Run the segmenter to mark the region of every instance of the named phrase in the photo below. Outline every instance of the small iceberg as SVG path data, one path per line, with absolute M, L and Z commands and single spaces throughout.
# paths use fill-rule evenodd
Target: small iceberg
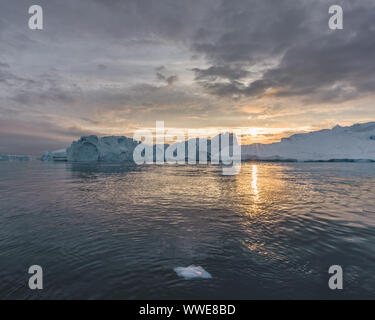
M 31 160 L 30 156 L 24 155 L 10 155 L 0 154 L 0 161 L 27 161 Z
M 186 280 L 201 278 L 204 279 L 210 279 L 212 278 L 211 274 L 202 268 L 203 267 L 197 266 L 192 265 L 188 267 L 178 267 L 174 268 L 174 270 L 177 274 L 178 276 L 182 277 Z
M 53 161 L 67 161 L 67 150 L 65 149 L 60 149 L 62 150 L 58 150 L 50 152 L 45 152 L 41 157 L 41 161 L 46 161 L 44 162 Z

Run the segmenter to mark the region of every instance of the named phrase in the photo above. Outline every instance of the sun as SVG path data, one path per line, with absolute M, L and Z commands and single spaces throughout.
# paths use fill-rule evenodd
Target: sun
M 247 130 L 248 134 L 250 134 L 252 136 L 257 136 L 258 134 L 258 132 L 257 128 L 250 128 Z

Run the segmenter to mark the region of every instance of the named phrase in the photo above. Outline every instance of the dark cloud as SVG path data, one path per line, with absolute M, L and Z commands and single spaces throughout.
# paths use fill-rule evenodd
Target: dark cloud
M 166 76 L 163 74 L 159 72 L 157 72 L 156 75 L 158 79 L 159 80 L 163 81 L 167 83 L 167 85 L 172 85 L 178 80 L 178 76 L 176 75 Z
M 301 96 L 318 100 L 329 99 L 333 100 L 350 98 L 374 90 L 374 83 L 372 58 L 375 51 L 375 36 L 374 19 L 375 3 L 370 0 L 356 2 L 340 0 L 335 3 L 343 6 L 345 15 L 344 30 L 335 32 L 328 29 L 328 9 L 330 4 L 322 0 L 262 0 L 215 1 L 135 0 L 118 1 L 85 0 L 78 2 L 40 1 L 48 15 L 44 41 L 60 38 L 70 41 L 78 37 L 87 41 L 98 41 L 98 44 L 123 41 L 124 45 L 130 42 L 142 43 L 149 42 L 151 46 L 156 43 L 172 43 L 176 45 L 183 45 L 193 53 L 203 56 L 211 65 L 207 68 L 191 68 L 195 73 L 196 81 L 211 93 L 221 96 L 236 96 L 258 97 L 271 88 L 279 96 Z M 157 78 L 170 86 L 178 80 L 176 74 L 166 75 L 163 70 L 157 70 Z M 21 38 L 30 46 L 37 40 L 29 34 L 18 33 L 17 37 L 7 40 L 15 44 Z M 5 8 L 16 22 L 25 17 L 14 14 L 22 10 L 10 11 Z M 17 7 L 26 9 L 28 1 L 19 1 Z M 106 70 L 107 66 L 101 63 L 97 65 L 100 72 Z M 336 89 L 342 84 L 348 89 Z M 3 73 L 0 79 L 6 78 Z
M 344 8 L 344 30 L 332 31 L 328 30 L 328 3 L 324 1 L 266 1 L 223 1 L 218 11 L 214 12 L 211 21 L 217 21 L 213 28 L 206 27 L 197 32 L 193 46 L 195 50 L 203 54 L 214 64 L 206 70 L 195 69 L 196 79 L 210 92 L 217 95 L 236 97 L 240 96 L 255 97 L 262 96 L 269 89 L 273 89 L 272 94 L 280 97 L 299 96 L 306 100 L 314 100 L 318 102 L 345 101 L 373 91 L 375 87 L 375 65 L 372 61 L 375 50 L 375 3 L 371 1 L 356 2 L 338 1 Z M 253 66 L 260 66 L 265 61 L 282 57 L 276 66 L 265 68 L 257 78 L 249 81 L 241 81 L 246 71 L 245 66 L 250 70 Z M 229 80 L 226 82 L 214 82 L 220 77 Z M 240 67 L 230 67 L 236 64 Z
M 164 82 L 169 86 L 171 86 L 178 81 L 178 76 L 176 75 L 167 75 L 167 69 L 163 66 L 161 66 L 156 68 L 156 75 L 157 79 Z
M 18 82 L 17 88 L 14 92 L 14 94 L 9 97 L 9 100 L 19 104 L 26 105 L 30 107 L 36 105 L 41 106 L 46 105 L 48 106 L 57 104 L 58 106 L 71 104 L 81 94 L 81 90 L 78 85 L 72 82 L 53 74 L 49 75 L 44 74 L 35 79 L 18 78 L 17 76 L 13 76 Z M 18 83 L 24 84 L 22 86 Z
M 229 96 L 233 98 L 239 98 L 244 95 L 249 97 L 256 98 L 261 96 L 265 91 L 267 89 L 272 85 L 270 81 L 264 80 L 262 79 L 260 80 L 253 81 L 250 85 L 246 85 L 239 81 L 233 80 L 229 82 L 222 83 L 218 82 L 211 82 L 207 81 L 203 82 L 204 87 L 211 93 L 216 95 L 226 97 L 224 96 Z
M 194 71 L 196 76 L 195 79 L 198 80 L 203 80 L 216 81 L 217 79 L 221 79 L 236 80 L 244 78 L 250 74 L 250 72 L 241 68 L 229 66 L 228 64 L 223 66 L 212 66 L 206 69 L 193 68 L 192 71 Z
M 10 65 L 5 63 L 0 63 L 0 84 L 2 84 L 9 88 L 10 87 L 14 87 L 18 89 L 28 86 L 34 83 L 33 79 L 28 79 L 17 75 L 11 71 Z
M 102 64 L 98 64 L 97 68 L 99 71 L 103 71 L 107 69 L 108 67 L 106 65 Z
M 10 68 L 10 65 L 6 63 L 0 61 L 0 69 L 9 68 Z

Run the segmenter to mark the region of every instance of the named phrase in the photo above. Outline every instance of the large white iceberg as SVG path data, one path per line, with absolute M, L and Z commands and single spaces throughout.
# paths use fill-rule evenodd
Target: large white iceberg
M 348 127 L 335 126 L 332 130 L 324 130 L 302 134 L 297 134 L 290 137 L 282 139 L 280 143 L 264 144 L 255 144 L 242 146 L 242 159 L 245 160 L 257 159 L 262 160 L 283 160 L 290 159 L 300 161 L 331 161 L 366 160 L 375 161 L 375 121 L 370 123 L 358 124 Z
M 116 162 L 133 161 L 133 154 L 135 147 L 140 143 L 123 136 L 114 136 L 98 138 L 97 136 L 92 135 L 90 136 L 83 137 L 79 140 L 73 142 L 71 146 L 67 150 L 67 160 L 70 162 Z
M 332 130 L 324 130 L 302 134 L 298 134 L 282 139 L 279 143 L 243 145 L 241 147 L 241 160 L 278 160 L 283 161 L 287 160 L 300 161 L 375 161 L 375 121 L 370 123 L 358 124 L 348 127 L 335 126 Z M 52 152 L 48 152 L 43 155 L 41 159 L 45 161 L 93 162 L 117 162 L 134 161 L 133 156 L 134 149 L 140 142 L 134 140 L 123 136 L 118 137 L 114 136 L 99 138 L 93 135 L 80 138 L 78 141 L 74 141 L 69 148 Z M 211 155 L 211 140 L 205 140 L 207 147 L 205 150 L 196 150 L 196 159 L 203 158 L 202 152 L 207 152 L 207 158 L 209 162 L 214 154 Z M 162 146 L 158 145 L 154 145 L 154 161 L 156 154 L 156 150 L 163 153 L 168 145 Z M 189 141 L 176 143 L 175 146 L 181 144 L 185 144 L 185 156 L 187 159 Z M 234 136 L 230 143 L 228 155 L 232 153 L 232 146 L 238 143 Z M 223 148 L 220 152 L 227 151 Z M 199 146 L 198 140 L 196 145 Z

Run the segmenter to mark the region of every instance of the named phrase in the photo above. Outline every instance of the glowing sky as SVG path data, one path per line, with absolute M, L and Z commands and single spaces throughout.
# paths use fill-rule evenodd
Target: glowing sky
M 321 0 L 126 0 L 73 0 L 18 1 L 2 0 L 0 4 L 0 153 L 39 153 L 46 149 L 56 149 L 69 145 L 72 140 L 86 134 L 109 135 L 129 135 L 137 128 L 152 128 L 157 120 L 165 120 L 165 127 L 210 129 L 217 128 L 242 128 L 250 134 L 246 142 L 271 142 L 293 133 L 375 120 L 374 96 L 375 82 L 375 0 L 349 1 L 333 1 L 344 8 L 344 30 L 331 31 L 328 27 L 328 8 L 332 3 Z M 34 4 L 40 4 L 44 10 L 44 31 L 32 31 L 28 29 L 28 7 Z

